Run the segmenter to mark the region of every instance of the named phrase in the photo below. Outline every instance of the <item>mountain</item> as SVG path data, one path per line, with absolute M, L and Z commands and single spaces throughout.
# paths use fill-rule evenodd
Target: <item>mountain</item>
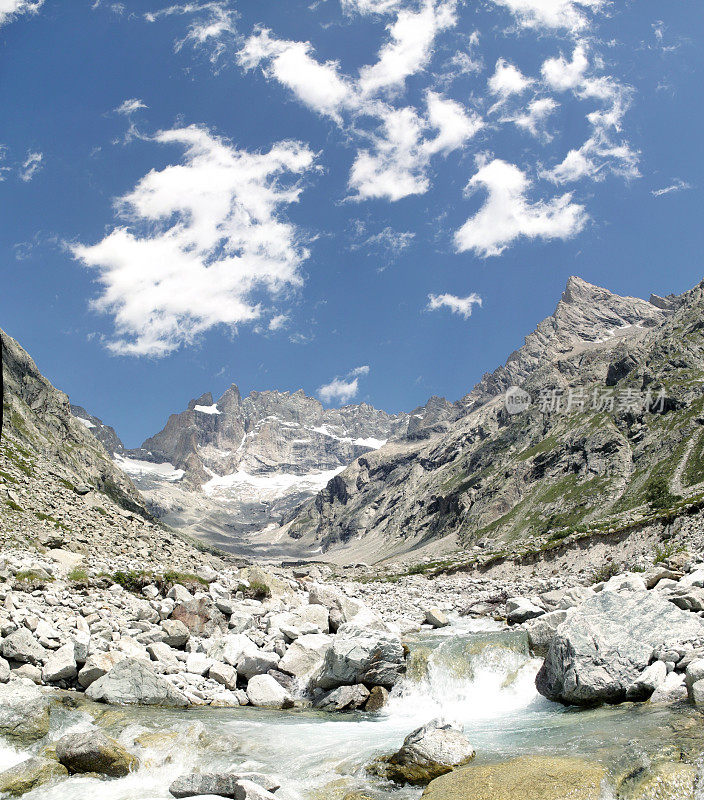
M 656 509 L 679 508 L 678 496 L 697 497 L 704 479 L 703 400 L 704 366 L 704 289 L 702 283 L 682 296 L 645 300 L 619 296 L 574 277 L 568 283 L 554 314 L 542 321 L 504 365 L 482 379 L 430 436 L 406 437 L 359 457 L 286 522 L 274 535 L 275 541 L 294 540 L 302 551 L 324 553 L 327 559 L 374 561 L 413 551 L 418 555 L 513 551 L 541 547 L 595 530 L 609 530 L 651 518 Z M 510 414 L 504 401 L 507 388 L 519 385 L 533 401 L 523 413 Z M 645 411 L 644 400 L 659 400 Z
M 419 436 L 426 429 L 437 431 L 444 421 L 457 415 L 458 410 L 446 401 L 435 397 L 428 405 L 409 414 L 390 415 L 364 403 L 326 410 L 319 401 L 302 392 L 254 391 L 244 398 L 233 383 L 216 402 L 210 392 L 190 401 L 186 410 L 170 416 L 164 428 L 136 449 L 126 449 L 113 429 L 81 407 L 71 407 L 76 419 L 105 445 L 120 468 L 131 477 L 147 501 L 151 510 L 168 524 L 183 529 L 228 549 L 246 553 L 249 548 L 245 534 L 276 526 L 284 516 L 321 490 L 333 477 L 356 458 L 406 434 L 410 428 Z

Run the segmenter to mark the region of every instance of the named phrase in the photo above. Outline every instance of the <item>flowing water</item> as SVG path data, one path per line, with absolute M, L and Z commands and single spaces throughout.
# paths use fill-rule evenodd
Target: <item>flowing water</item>
M 108 781 L 76 776 L 52 787 L 39 788 L 24 797 L 33 800 L 170 800 L 168 786 L 177 776 L 195 771 L 212 772 L 236 768 L 260 771 L 278 775 L 284 788 L 277 795 L 286 800 L 337 800 L 350 791 L 364 788 L 390 800 L 420 797 L 419 789 L 392 787 L 366 775 L 365 766 L 373 757 L 395 751 L 409 732 L 437 717 L 461 723 L 477 751 L 477 763 L 500 760 L 522 754 L 579 755 L 598 759 L 618 774 L 665 752 L 677 761 L 683 750 L 692 758 L 703 750 L 699 718 L 689 711 L 674 712 L 663 708 L 629 705 L 585 711 L 564 708 L 538 696 L 533 681 L 541 662 L 530 657 L 524 637 L 491 622 L 463 622 L 438 632 L 419 635 L 412 643 L 408 677 L 396 690 L 382 714 L 333 714 L 310 711 L 269 712 L 257 709 L 204 709 L 181 712 L 158 709 L 126 709 L 101 706 L 58 707 L 53 713 L 53 736 L 96 724 L 140 755 L 142 767 L 126 778 Z M 0 746 L 0 770 L 20 761 L 28 754 L 4 745 Z

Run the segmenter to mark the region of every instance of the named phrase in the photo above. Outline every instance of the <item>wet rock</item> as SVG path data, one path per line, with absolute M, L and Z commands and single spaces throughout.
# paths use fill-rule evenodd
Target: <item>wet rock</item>
M 399 638 L 388 633 L 345 625 L 334 639 L 332 645 L 326 654 L 321 675 L 317 680 L 317 685 L 324 689 L 331 689 L 343 685 L 352 685 L 361 683 L 384 686 L 391 689 L 405 669 L 405 652 Z
M 77 676 L 78 672 L 75 656 L 75 647 L 72 641 L 52 653 L 47 659 L 42 670 L 42 678 L 45 683 L 56 683 L 60 682 L 71 681 Z
M 22 663 L 29 663 L 35 665 L 39 665 L 43 664 L 48 655 L 46 650 L 32 634 L 28 629 L 24 628 L 19 628 L 4 639 L 1 646 L 2 654 L 6 659 Z
M 409 734 L 398 752 L 389 757 L 379 759 L 370 766 L 371 771 L 397 783 L 424 786 L 436 778 L 470 762 L 475 757 L 475 750 L 460 728 L 435 720 Z
M 86 691 L 86 696 L 92 700 L 117 705 L 133 704 L 184 707 L 189 704 L 187 699 L 167 680 L 153 672 L 150 667 L 141 660 L 126 658 L 117 663 L 108 673 L 91 684 Z
M 0 685 L 0 733 L 23 742 L 30 742 L 44 737 L 49 732 L 49 702 L 37 687 L 30 684 L 13 682 L 8 684 Z
M 20 796 L 36 788 L 57 780 L 61 780 L 69 775 L 67 769 L 54 760 L 40 757 L 31 757 L 26 760 L 0 773 L 0 794 L 6 794 L 12 796 Z
M 322 634 L 311 634 L 298 637 L 289 647 L 278 665 L 278 669 L 302 680 L 307 678 L 320 670 L 323 665 L 326 655 L 332 644 L 332 637 Z
M 567 800 L 599 800 L 601 796 L 601 785 L 606 776 L 602 765 L 571 758 L 558 758 L 546 756 L 531 756 L 489 765 L 474 765 L 468 768 L 455 770 L 432 781 L 423 794 L 423 800 Z
M 247 780 L 242 779 L 235 786 L 234 800 L 276 800 L 276 795 L 269 792 L 257 783 Z
M 230 773 L 198 773 L 179 777 L 169 785 L 169 793 L 176 798 L 184 798 L 205 795 L 212 795 L 230 798 L 235 798 L 235 789 L 239 780 L 237 775 Z
M 58 761 L 72 773 L 95 773 L 112 777 L 123 777 L 140 767 L 138 759 L 127 751 L 123 746 L 97 729 L 92 729 L 88 731 L 73 733 L 64 736 L 56 743 L 56 754 Z
M 574 610 L 559 627 L 550 645 L 546 659 L 537 676 L 536 683 L 539 692 L 550 699 L 568 704 L 593 705 L 605 702 L 616 703 L 624 700 L 628 689 L 648 665 L 654 649 L 671 639 L 686 640 L 704 635 L 704 624 L 700 618 L 679 610 L 654 593 L 645 591 L 620 594 L 613 592 L 599 593 Z
M 628 800 L 668 800 L 690 798 L 695 798 L 695 787 L 697 779 L 697 770 L 693 765 L 674 762 L 663 762 L 651 768 L 627 793 Z
M 660 685 L 656 687 L 650 698 L 650 703 L 657 703 L 670 704 L 686 700 L 688 695 L 687 688 L 685 684 L 685 676 L 677 673 L 673 671 L 669 673 L 665 679 Z
M 383 708 L 387 704 L 389 696 L 388 690 L 380 686 L 374 686 L 371 691 L 368 699 L 365 705 L 365 711 L 370 712 L 377 712 Z
M 343 686 L 325 693 L 314 701 L 314 707 L 320 709 L 331 711 L 347 711 L 356 710 L 364 706 L 370 696 L 370 691 L 362 684 L 352 686 Z
M 250 703 L 254 706 L 267 708 L 282 709 L 291 708 L 293 705 L 293 700 L 290 694 L 270 675 L 255 675 L 249 682 L 247 686 L 247 696 Z
M 426 609 L 425 616 L 425 622 L 435 628 L 441 628 L 449 625 L 449 620 L 446 614 L 437 608 Z

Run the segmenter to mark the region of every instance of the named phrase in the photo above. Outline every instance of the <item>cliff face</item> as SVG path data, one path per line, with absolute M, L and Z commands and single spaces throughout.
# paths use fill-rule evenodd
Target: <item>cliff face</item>
M 332 558 L 373 560 L 424 548 L 429 552 L 515 549 L 571 535 L 576 529 L 623 524 L 650 515 L 654 490 L 685 496 L 696 495 L 704 478 L 703 407 L 704 356 L 702 284 L 678 298 L 656 298 L 654 302 L 621 297 L 572 277 L 553 315 L 544 320 L 502 367 L 486 377 L 463 399 L 459 416 L 430 438 L 398 440 L 356 459 L 309 503 L 288 518 L 279 535 L 295 539 L 303 550 L 322 549 Z M 517 384 L 531 395 L 532 405 L 522 413 L 510 415 L 505 405 L 505 390 Z M 642 406 L 649 397 L 656 401 L 648 411 Z

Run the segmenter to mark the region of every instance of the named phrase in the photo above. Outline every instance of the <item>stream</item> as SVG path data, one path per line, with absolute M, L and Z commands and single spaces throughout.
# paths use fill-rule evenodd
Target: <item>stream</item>
M 420 798 L 422 789 L 396 787 L 366 775 L 365 766 L 372 758 L 395 751 L 411 731 L 437 717 L 462 724 L 477 752 L 476 763 L 497 761 L 523 754 L 578 755 L 603 762 L 616 775 L 664 754 L 676 759 L 683 750 L 694 761 L 704 749 L 700 717 L 693 710 L 628 704 L 591 710 L 568 709 L 543 699 L 535 690 L 534 679 L 541 662 L 530 656 L 524 635 L 487 620 L 454 620 L 450 628 L 419 634 L 409 641 L 411 652 L 407 677 L 395 690 L 386 708 L 380 713 L 333 714 L 308 710 L 272 712 L 254 708 L 174 710 L 100 706 L 82 703 L 62 705 L 52 712 L 52 740 L 70 730 L 86 729 L 95 723 L 140 756 L 141 769 L 125 778 L 106 781 L 78 775 L 53 786 L 39 788 L 23 796 L 28 800 L 172 800 L 167 788 L 177 776 L 195 771 L 256 770 L 278 776 L 283 788 L 276 794 L 284 800 L 340 800 L 350 791 L 365 789 L 382 798 Z M 0 743 L 0 769 L 6 769 L 30 755 Z M 46 743 L 39 742 L 31 751 L 39 753 Z

